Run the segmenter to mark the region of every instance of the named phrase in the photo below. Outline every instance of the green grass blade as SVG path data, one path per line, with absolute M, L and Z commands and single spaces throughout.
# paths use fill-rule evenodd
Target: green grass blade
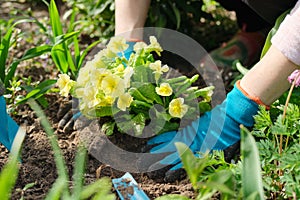
M 4 83 L 6 87 L 9 87 L 9 81 L 15 76 L 15 72 L 17 68 L 17 67 L 21 61 L 28 60 L 42 55 L 51 51 L 51 46 L 47 45 L 42 45 L 44 46 L 35 47 L 28 50 L 25 53 L 21 58 L 15 61 L 9 66 L 8 71 L 6 77 L 5 75 Z
M 6 60 L 7 58 L 10 45 L 11 36 L 12 36 L 13 27 L 10 27 L 7 31 L 3 38 L 2 39 L 0 45 L 0 77 L 3 82 L 5 82 L 5 72 Z
M 80 199 L 80 195 L 82 191 L 84 178 L 85 166 L 87 152 L 84 146 L 83 145 L 79 145 L 75 160 L 74 172 L 73 176 L 73 180 L 74 186 L 72 192 L 72 198 L 73 200 Z
M 20 59 L 15 62 L 22 61 L 34 58 L 42 55 L 51 51 L 52 46 L 48 45 L 44 45 L 36 47 L 30 49 L 25 52 L 21 59 Z
M 72 38 L 80 33 L 79 31 L 75 31 L 73 32 L 69 32 L 71 33 L 64 34 L 57 36 L 56 35 L 55 41 L 56 41 L 54 45 L 54 46 L 57 45 L 63 44 L 68 40 Z
M 82 66 L 84 60 L 89 51 L 94 47 L 101 42 L 101 40 L 97 40 L 99 41 L 96 41 L 89 45 L 82 53 L 78 62 L 78 63 L 77 67 L 78 66 L 77 70 L 79 70 Z
M 28 93 L 25 97 L 17 102 L 17 105 L 19 105 L 26 102 L 27 101 L 31 98 L 32 98 L 36 99 L 41 97 L 42 96 L 49 90 L 53 87 L 57 80 L 56 80 L 49 79 L 42 82 L 36 87 L 33 89 L 29 91 L 27 91 Z M 28 89 L 30 89 L 29 87 Z
M 11 155 L 9 160 L 7 164 L 5 165 L 1 171 L 0 178 L 0 189 L 1 199 L 5 200 L 9 200 L 11 195 L 11 192 L 15 184 L 18 174 L 19 169 L 18 165 L 19 159 L 18 161 L 18 157 L 15 153 L 14 155 Z
M 63 30 L 61 22 L 59 13 L 57 7 L 55 3 L 55 0 L 51 0 L 49 8 L 50 22 L 51 27 L 52 27 L 53 36 L 56 37 L 63 34 Z
M 94 199 L 105 200 L 111 200 L 115 199 L 115 195 L 113 194 L 111 194 L 111 190 L 112 184 L 111 179 L 107 177 L 104 177 L 100 179 L 89 185 L 85 187 L 81 193 L 80 198 L 81 199 L 86 199 L 91 198 L 94 194 L 96 198 Z
M 74 36 L 73 38 L 74 48 L 74 63 L 75 61 L 74 65 L 76 66 L 76 71 L 78 71 L 79 65 L 78 66 L 80 59 L 80 51 L 79 42 L 77 38 L 77 37 Z
M 67 181 L 65 179 L 59 178 L 54 182 L 54 183 L 51 188 L 46 197 L 45 200 L 60 200 L 64 190 L 68 187 Z
M 53 47 L 51 51 L 51 56 L 58 70 L 62 73 L 67 73 L 68 71 L 68 62 L 65 53 L 65 51 L 62 45 L 57 45 Z
M 255 195 L 255 199 L 259 200 L 263 200 L 264 198 L 263 186 L 262 181 L 259 154 L 254 137 L 251 134 L 245 127 L 241 126 L 241 155 L 243 160 L 242 180 L 242 184 L 243 198 L 245 199 L 251 196 Z

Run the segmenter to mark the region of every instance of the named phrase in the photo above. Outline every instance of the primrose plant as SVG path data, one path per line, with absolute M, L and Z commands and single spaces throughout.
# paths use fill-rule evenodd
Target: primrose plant
M 84 67 L 80 69 L 77 80 L 72 80 L 68 75 L 64 74 L 59 75 L 58 84 L 61 95 L 66 96 L 71 95 L 79 99 L 79 108 L 82 114 L 89 118 L 108 117 L 110 120 L 102 126 L 103 130 L 106 134 L 111 135 L 115 130 L 116 126 L 120 132 L 128 132 L 137 135 L 141 135 L 151 120 L 156 122 L 153 129 L 156 134 L 170 130 L 178 130 L 180 120 L 187 119 L 192 119 L 198 116 L 199 106 L 205 107 L 209 107 L 213 87 L 200 88 L 191 85 L 197 80 L 199 75 L 189 78 L 185 76 L 180 76 L 172 78 L 165 78 L 164 74 L 170 70 L 169 66 L 163 65 L 161 61 L 154 59 L 153 53 L 160 55 L 163 50 L 157 40 L 154 36 L 150 36 L 150 45 L 140 41 L 134 45 L 134 52 L 127 59 L 124 53 L 129 48 L 124 37 L 113 37 L 108 44 L 106 49 L 101 50 L 91 61 L 88 61 Z M 197 100 L 201 98 L 200 102 Z

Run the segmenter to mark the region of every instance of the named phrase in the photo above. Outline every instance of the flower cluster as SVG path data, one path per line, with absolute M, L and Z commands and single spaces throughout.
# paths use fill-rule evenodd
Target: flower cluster
M 101 117 L 112 117 L 112 122 L 109 122 L 111 133 L 115 125 L 113 117 L 118 114 L 118 118 L 122 118 L 125 122 L 129 120 L 134 121 L 134 126 L 143 128 L 134 131 L 138 134 L 141 134 L 150 117 L 149 111 L 157 104 L 164 109 L 156 112 L 156 118 L 160 118 L 167 122 L 160 128 L 168 130 L 168 127 L 177 127 L 170 124 L 175 123 L 179 123 L 171 119 L 180 119 L 196 112 L 197 108 L 193 108 L 189 102 L 192 100 L 201 96 L 208 102 L 213 88 L 200 89 L 197 87 L 191 87 L 192 83 L 197 80 L 198 74 L 191 78 L 184 76 L 166 79 L 163 75 L 171 69 L 159 60 L 155 60 L 153 56 L 154 51 L 158 56 L 163 51 L 155 36 L 150 36 L 150 45 L 140 41 L 130 48 L 125 39 L 121 37 L 112 37 L 106 48 L 97 53 L 92 60 L 88 61 L 80 70 L 76 81 L 70 79 L 68 75 L 64 74 L 60 74 L 57 83 L 60 89 L 60 94 L 66 96 L 71 95 L 79 99 L 79 106 L 81 113 L 90 118 Z

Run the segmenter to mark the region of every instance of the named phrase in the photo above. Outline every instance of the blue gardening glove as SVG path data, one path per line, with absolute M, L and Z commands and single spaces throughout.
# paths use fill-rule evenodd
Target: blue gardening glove
M 127 49 L 123 52 L 120 52 L 116 54 L 120 57 L 122 57 L 124 54 L 124 56 L 128 61 L 129 59 L 131 54 L 134 52 L 133 48 L 136 43 L 137 42 L 131 41 L 130 41 L 125 42 L 129 45 Z
M 6 109 L 6 104 L 5 100 L 3 96 L 0 96 L 0 129 L 1 127 L 0 134 L 0 141 L 9 151 L 13 151 L 14 150 L 18 151 L 24 139 L 25 135 L 25 131 L 21 129 L 15 121 L 7 114 Z
M 232 91 L 227 96 L 223 103 L 213 108 L 210 112 L 206 112 L 203 116 L 193 122 L 188 126 L 177 132 L 175 131 L 164 133 L 153 138 L 148 141 L 148 145 L 156 145 L 149 152 L 153 154 L 170 152 L 170 154 L 154 165 L 163 165 L 161 166 L 174 165 L 170 170 L 176 170 L 182 167 L 182 165 L 174 143 L 177 142 L 182 142 L 189 146 L 194 153 L 204 153 L 213 150 L 223 150 L 239 141 L 240 139 L 240 130 L 239 125 L 242 124 L 247 127 L 253 126 L 254 122 L 253 116 L 258 112 L 258 104 L 253 100 L 245 96 L 239 88 L 237 83 Z

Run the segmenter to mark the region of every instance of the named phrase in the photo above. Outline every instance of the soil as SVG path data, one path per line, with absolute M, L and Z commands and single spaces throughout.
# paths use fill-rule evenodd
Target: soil
M 57 175 L 55 163 L 51 146 L 48 139 L 35 114 L 27 104 L 16 106 L 13 117 L 15 121 L 26 129 L 26 135 L 22 150 L 20 168 L 17 182 L 13 191 L 11 199 L 19 199 L 23 197 L 25 199 L 43 199 L 56 179 Z M 63 131 L 58 128 L 59 118 L 57 115 L 62 106 L 70 103 L 70 99 L 63 98 L 55 92 L 44 95 L 50 105 L 44 111 L 50 122 L 58 138 L 59 145 L 63 153 L 69 174 L 72 174 L 75 155 L 76 151 L 82 132 L 73 130 Z M 151 176 L 151 174 L 139 173 L 131 173 L 139 185 L 151 199 L 167 194 L 181 194 L 191 198 L 195 197 L 196 193 L 193 189 L 187 177 L 175 181 L 167 182 L 159 179 L 157 175 Z M 107 176 L 111 178 L 119 178 L 124 175 L 125 171 L 116 170 L 101 162 L 89 153 L 86 165 L 86 171 L 84 175 L 85 183 L 89 184 L 102 177 Z M 53 68 L 48 66 L 49 61 L 43 60 L 29 63 L 27 62 L 21 65 L 18 70 L 18 74 L 22 74 L 23 78 L 31 77 L 33 82 L 57 77 L 57 72 Z M 128 136 L 119 135 L 109 139 L 121 146 L 128 146 L 128 144 L 138 144 Z M 10 14 L 5 12 L 9 6 L 17 7 L 17 10 L 24 10 L 28 9 L 28 5 L 19 3 L 9 5 L 2 4 L 0 10 L 0 15 L 8 19 Z M 7 161 L 9 152 L 0 144 L 0 170 Z M 42 17 L 48 15 L 44 9 L 36 9 L 32 11 L 34 16 Z M 30 49 L 26 45 L 26 41 L 23 41 L 24 45 L 17 50 L 14 55 L 18 57 L 22 54 L 25 49 Z M 22 189 L 28 184 L 35 184 L 26 190 Z M 23 27 L 26 31 L 31 31 L 31 27 Z M 198 82 L 199 85 L 205 86 L 204 82 Z M 133 151 L 137 146 L 131 146 Z M 112 192 L 116 192 L 112 186 Z M 190 71 L 187 73 L 191 74 L 194 73 Z M 36 64 L 41 62 L 45 64 Z M 144 143 L 140 143 L 142 146 Z

